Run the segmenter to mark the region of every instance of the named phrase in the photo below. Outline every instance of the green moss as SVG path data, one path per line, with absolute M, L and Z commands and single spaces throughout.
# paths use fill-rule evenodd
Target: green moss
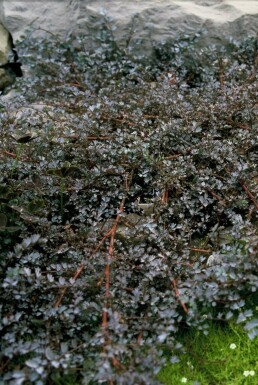
M 258 383 L 258 362 L 257 358 L 258 346 L 258 338 L 250 340 L 245 332 L 240 325 L 229 324 L 228 326 L 223 327 L 212 324 L 209 330 L 209 334 L 205 335 L 198 331 L 191 331 L 182 337 L 182 342 L 185 348 L 185 352 L 179 355 L 180 363 L 169 364 L 159 373 L 158 378 L 163 384 L 170 385 L 174 385 L 184 383 L 188 384 L 213 385 L 254 385 Z M 248 374 L 249 371 L 255 371 Z

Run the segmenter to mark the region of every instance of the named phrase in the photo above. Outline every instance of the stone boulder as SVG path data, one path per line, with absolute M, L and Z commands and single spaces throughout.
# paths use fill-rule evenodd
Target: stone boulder
M 39 30 L 34 33 L 51 33 L 58 34 L 62 37 L 68 34 L 82 32 L 85 37 L 85 45 L 89 42 L 94 31 L 104 20 L 109 19 L 110 26 L 114 29 L 114 34 L 117 42 L 123 47 L 130 41 L 130 47 L 136 47 L 146 53 L 151 46 L 153 41 L 164 42 L 182 33 L 193 33 L 203 29 L 207 31 L 201 40 L 201 44 L 214 43 L 222 44 L 226 36 L 231 36 L 237 38 L 256 35 L 258 28 L 258 0 L 252 0 L 129 0 L 61 0 L 43 1 L 33 0 L 33 6 L 31 1 L 0 0 L 0 16 L 16 39 L 20 37 L 29 25 Z
M 11 37 L 9 31 L 5 28 L 3 24 L 0 24 L 0 65 L 3 65 L 7 63 L 8 61 L 8 56 L 12 48 L 12 42 Z
M 19 61 L 18 55 L 15 49 L 12 36 L 10 33 L 2 23 L 0 23 L 0 91 L 3 91 L 5 88 L 14 83 L 16 77 L 22 76 L 21 65 Z

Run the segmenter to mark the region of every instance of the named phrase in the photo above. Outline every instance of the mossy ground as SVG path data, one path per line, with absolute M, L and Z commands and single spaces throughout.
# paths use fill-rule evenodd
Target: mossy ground
M 185 348 L 185 353 L 179 355 L 180 362 L 173 364 L 169 364 L 159 372 L 158 378 L 164 385 L 175 385 L 185 383 L 191 385 L 254 385 L 258 383 L 258 337 L 250 340 L 241 325 L 230 324 L 224 327 L 214 324 L 209 327 L 209 334 L 205 336 L 202 332 L 191 330 L 182 336 L 182 342 Z

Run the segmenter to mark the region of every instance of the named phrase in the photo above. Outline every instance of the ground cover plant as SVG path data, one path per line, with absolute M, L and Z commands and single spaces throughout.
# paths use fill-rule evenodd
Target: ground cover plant
M 4 383 L 19 384 L 137 384 L 159 384 L 157 374 L 167 361 L 166 351 L 170 351 L 172 363 L 177 361 L 181 346 L 179 330 L 197 330 L 206 335 L 211 321 L 240 323 L 251 339 L 258 335 L 257 305 L 257 199 L 258 183 L 257 160 L 257 41 L 253 38 L 239 43 L 232 40 L 224 47 L 198 48 L 198 37 L 184 37 L 164 45 L 154 45 L 151 55 L 144 58 L 131 50 L 130 43 L 124 49 L 118 46 L 107 23 L 103 24 L 90 49 L 84 46 L 84 36 L 75 36 L 61 42 L 57 36 L 35 37 L 32 30 L 17 46 L 28 75 L 16 83 L 17 97 L 1 101 L 0 227 L 1 251 L 1 331 L 2 335 L 1 372 Z

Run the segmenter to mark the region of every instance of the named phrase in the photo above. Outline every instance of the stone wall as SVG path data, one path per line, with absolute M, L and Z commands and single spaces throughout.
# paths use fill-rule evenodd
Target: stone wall
M 103 21 L 104 14 L 112 18 L 111 24 L 115 28 L 114 33 L 117 39 L 122 46 L 131 38 L 131 44 L 138 39 L 142 39 L 141 49 L 148 49 L 152 40 L 159 41 L 165 41 L 169 38 L 174 37 L 179 33 L 191 33 L 205 28 L 208 32 L 201 43 L 206 44 L 207 42 L 222 43 L 225 35 L 236 37 L 255 35 L 258 30 L 258 0 L 252 0 L 121 0 L 26 0 L 20 1 L 0 0 L 0 11 L 1 19 L 16 39 L 23 34 L 27 27 L 31 25 L 36 28 L 42 28 L 36 33 L 47 33 L 46 31 L 64 36 L 71 33 L 83 32 L 86 36 L 92 34 L 92 30 Z

